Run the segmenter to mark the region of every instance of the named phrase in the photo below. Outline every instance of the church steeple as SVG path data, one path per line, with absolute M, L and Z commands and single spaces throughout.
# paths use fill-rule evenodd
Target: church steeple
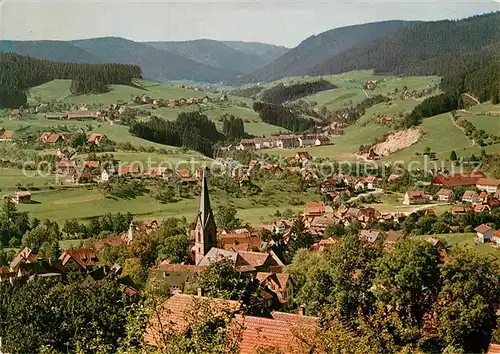
M 214 218 L 210 203 L 209 193 L 207 181 L 208 170 L 205 166 L 203 170 L 201 196 L 200 200 L 199 215 L 201 219 L 202 225 L 205 226 L 208 220 Z
M 195 254 L 195 259 L 196 265 L 205 256 L 212 247 L 217 247 L 217 232 L 214 215 L 211 208 L 207 181 L 208 169 L 205 167 L 203 171 L 202 186 L 199 211 L 197 217 L 195 229 L 191 232 L 195 242 L 194 252 Z

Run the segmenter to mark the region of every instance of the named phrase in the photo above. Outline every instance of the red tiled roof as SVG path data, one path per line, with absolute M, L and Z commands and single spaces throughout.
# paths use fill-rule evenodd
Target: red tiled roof
M 500 354 L 500 344 L 492 344 L 494 343 L 490 344 L 488 348 L 488 352 L 485 354 Z
M 426 195 L 424 191 L 408 191 L 406 192 L 410 198 L 425 198 L 426 196 Z
M 276 349 L 284 353 L 291 353 L 300 348 L 301 345 L 307 345 L 307 341 L 315 341 L 314 336 L 306 330 L 316 331 L 317 327 L 301 322 L 285 321 L 272 318 L 266 318 L 250 316 L 239 316 L 234 320 L 242 329 L 240 347 L 240 354 L 254 354 L 257 349 Z
M 238 256 L 242 258 L 245 262 L 254 267 L 264 265 L 268 259 L 269 258 L 271 257 L 269 253 L 252 252 L 244 251 L 240 251 L 242 252 L 238 252 Z
M 493 229 L 489 226 L 485 224 L 482 224 L 480 225 L 474 229 L 476 232 L 481 233 L 485 233 Z
M 84 163 L 84 167 L 91 168 L 98 168 L 100 164 L 100 162 L 98 161 L 85 161 Z
M 216 313 L 233 312 L 239 311 L 241 307 L 240 303 L 236 301 L 217 299 L 211 299 L 204 297 L 182 294 L 175 294 L 158 306 L 154 314 L 149 320 L 143 338 L 144 343 L 158 348 L 163 343 L 162 332 L 169 331 L 183 332 L 187 330 L 189 324 L 186 318 L 186 314 L 190 311 L 198 307 L 203 303 L 207 303 Z
M 485 178 L 481 178 L 477 181 L 476 185 L 487 186 L 491 186 L 496 187 L 500 186 L 500 180 L 498 179 Z
M 445 176 L 441 175 L 434 177 L 433 184 L 437 185 L 441 185 L 449 187 L 460 186 L 475 185 L 480 178 L 484 178 L 486 176 L 481 172 L 475 172 L 468 174 L 461 174 L 450 176 Z
M 140 172 L 139 166 L 135 165 L 122 165 L 118 167 L 117 171 L 118 175 L 135 174 Z
M 323 203 L 317 202 L 310 202 L 306 204 L 304 209 L 306 214 L 323 214 L 325 210 L 325 207 Z
M 94 247 L 96 250 L 100 250 L 106 246 L 117 246 L 126 244 L 125 240 L 121 237 L 119 236 L 116 236 L 112 237 L 108 237 L 103 239 L 99 241 L 94 244 Z
M 69 119 L 88 118 L 94 118 L 96 113 L 85 111 L 81 112 L 72 112 L 67 114 L 67 118 Z
M 177 170 L 177 172 L 178 173 L 180 177 L 185 178 L 190 178 L 191 176 L 191 172 L 187 169 L 181 169 Z
M 61 262 L 63 266 L 67 264 L 71 259 L 75 260 L 81 267 L 85 268 L 95 266 L 97 263 L 97 258 L 96 251 L 92 248 L 79 248 L 81 249 L 68 250 L 63 253 L 60 257 Z
M 435 194 L 438 196 L 450 196 L 453 192 L 451 190 L 447 189 L 441 189 Z
M 4 132 L 0 134 L 0 139 L 6 140 L 11 139 L 12 139 L 14 135 L 14 131 L 4 131 Z

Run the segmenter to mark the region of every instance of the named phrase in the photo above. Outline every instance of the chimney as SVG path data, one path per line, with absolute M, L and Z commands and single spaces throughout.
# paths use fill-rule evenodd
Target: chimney
M 203 296 L 203 292 L 202 288 L 198 287 L 197 290 L 197 296 L 201 296 L 199 297 Z
M 300 305 L 302 306 L 299 306 L 298 311 L 299 316 L 304 316 L 305 314 L 305 309 L 304 305 Z

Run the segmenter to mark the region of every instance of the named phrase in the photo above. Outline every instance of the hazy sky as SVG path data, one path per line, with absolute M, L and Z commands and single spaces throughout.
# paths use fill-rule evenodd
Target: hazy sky
M 237 1 L 121 1 L 111 0 L 105 1 L 41 0 L 35 1 L 15 0 L 0 0 L 1 18 L 0 39 L 54 39 L 63 40 L 105 36 L 118 36 L 138 41 L 155 40 L 185 40 L 203 38 L 227 40 L 259 41 L 292 47 L 311 35 L 330 29 L 347 25 L 393 19 L 431 20 L 463 18 L 471 15 L 500 10 L 500 0 L 452 1 L 344 1 L 331 0 L 327 1 L 273 1 L 269 0 Z

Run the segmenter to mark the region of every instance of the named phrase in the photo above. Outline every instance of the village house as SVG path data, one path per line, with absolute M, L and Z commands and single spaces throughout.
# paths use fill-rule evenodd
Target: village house
M 238 230 L 235 230 L 230 233 L 223 233 L 218 236 L 218 243 L 219 247 L 227 251 L 237 252 L 244 251 L 259 251 L 261 247 L 262 241 L 260 236 L 258 232 L 251 232 L 245 228 L 243 232 L 238 232 Z
M 19 109 L 13 109 L 9 112 L 9 116 L 13 116 L 18 117 L 22 116 L 22 111 Z
M 96 116 L 94 112 L 84 111 L 81 111 L 77 112 L 71 112 L 67 114 L 67 119 L 70 120 L 91 120 L 96 118 Z
M 500 247 L 500 230 L 498 230 L 493 233 L 491 241 L 498 247 Z
M 257 347 L 265 348 L 285 353 L 294 352 L 306 344 L 303 339 L 299 339 L 298 333 L 306 333 L 313 340 L 319 330 L 317 317 L 304 316 L 303 310 L 299 315 L 274 311 L 271 314 L 271 318 L 238 315 L 242 308 L 242 304 L 236 301 L 181 294 L 176 294 L 165 301 L 156 308 L 155 315 L 150 317 L 142 340 L 148 346 L 160 348 L 164 345 L 164 331 L 171 331 L 183 334 L 189 330 L 189 324 L 187 319 L 189 312 L 201 307 L 208 307 L 214 317 L 223 316 L 229 313 L 233 315 L 229 327 L 234 329 L 239 334 L 238 353 L 243 354 L 254 354 Z
M 301 135 L 303 136 L 298 136 L 297 138 L 299 142 L 299 147 L 308 147 L 315 146 L 316 144 L 317 136 L 315 135 Z
M 479 197 L 476 191 L 468 190 L 469 191 L 465 191 L 462 197 L 462 202 L 467 203 L 471 203 L 473 204 L 478 202 L 479 198 Z
M 424 191 L 407 191 L 405 194 L 403 204 L 406 205 L 413 205 L 424 204 L 428 202 L 430 200 L 430 196 L 424 193 Z
M 24 203 L 23 204 L 31 203 L 31 193 L 28 191 L 19 191 L 14 193 L 11 199 L 13 203 L 18 204 Z
M 293 304 L 293 296 L 294 294 L 293 283 L 288 273 L 257 272 L 255 278 L 257 279 L 261 286 L 264 286 L 276 295 L 279 305 L 287 309 L 292 308 Z
M 300 143 L 298 138 L 294 135 L 290 135 L 288 136 L 280 136 L 276 142 L 276 146 L 281 149 L 288 148 L 296 148 L 300 146 Z
M 196 280 L 200 273 L 207 268 L 202 266 L 171 264 L 163 263 L 150 270 L 151 274 L 158 279 L 162 278 L 166 280 L 172 294 L 181 294 L 185 292 L 194 291 L 197 289 Z
M 119 177 L 125 177 L 132 178 L 139 177 L 140 173 L 140 169 L 138 165 L 120 165 L 117 169 L 116 171 Z
M 486 204 L 476 204 L 474 207 L 474 212 L 477 213 L 489 212 L 492 209 Z
M 294 159 L 297 162 L 302 162 L 307 161 L 312 159 L 311 155 L 306 151 L 300 151 L 295 154 Z
M 38 257 L 36 253 L 29 248 L 25 247 L 14 257 L 9 266 L 11 269 L 15 270 L 21 264 L 37 262 L 36 261 Z
M 92 170 L 97 169 L 100 167 L 100 161 L 96 161 L 89 160 L 85 161 L 84 160 L 83 167 L 84 169 L 88 169 Z
M 436 193 L 436 197 L 438 201 L 448 202 L 452 202 L 453 200 L 453 191 L 449 189 L 441 189 Z
M 66 179 L 66 183 L 76 184 L 77 185 L 82 184 L 86 184 L 94 182 L 94 178 L 95 177 L 90 174 L 85 172 L 80 172 L 82 173 L 75 173 L 70 176 L 70 178 Z
M 393 247 L 397 242 L 403 238 L 403 234 L 401 232 L 389 231 L 387 234 L 387 236 L 384 242 L 384 247 L 389 248 Z
M 310 252 L 316 253 L 319 254 L 323 252 L 328 248 L 333 246 L 339 241 L 330 236 L 328 239 L 323 239 L 318 242 L 314 243 L 311 247 Z
M 85 274 L 93 270 L 97 266 L 98 262 L 98 258 L 95 249 L 91 248 L 81 248 L 79 249 L 67 250 L 63 252 L 59 258 L 64 269 L 69 279 L 73 279 L 81 277 L 82 274 Z
M 313 217 L 322 216 L 325 212 L 325 206 L 323 203 L 317 202 L 309 202 L 305 205 L 304 210 L 304 217 Z
M 0 127 L 0 142 L 12 141 L 13 137 L 14 137 L 14 131 L 6 130 L 2 127 Z
M 397 174 L 392 174 L 388 177 L 387 182 L 389 183 L 399 181 L 397 180 L 401 179 L 401 176 Z
M 42 143 L 55 144 L 64 140 L 65 140 L 63 136 L 63 135 L 55 133 L 48 132 L 44 132 L 39 136 L 38 141 Z
M 495 231 L 494 230 L 493 228 L 485 224 L 481 224 L 473 230 L 476 231 L 476 239 L 478 243 L 484 243 L 492 240 L 493 235 Z
M 371 244 L 375 244 L 375 243 L 381 234 L 382 233 L 378 230 L 360 230 L 359 235 L 359 239 L 367 242 Z
M 253 139 L 242 139 L 240 142 L 240 144 L 236 146 L 236 150 L 245 151 L 257 149 L 256 148 L 255 140 Z
M 475 172 L 460 174 L 449 176 L 439 175 L 435 177 L 432 183 L 435 185 L 443 186 L 448 188 L 462 186 L 472 186 L 476 185 L 479 179 L 486 177 L 483 172 L 478 171 Z
M 236 269 L 242 272 L 249 272 L 256 271 L 269 272 L 274 267 L 284 265 L 274 252 L 265 253 L 261 252 L 256 252 L 240 251 L 236 252 L 228 251 L 218 248 L 212 247 L 208 253 L 198 262 L 197 266 L 208 266 L 210 263 L 219 261 L 223 259 L 228 259 L 235 263 Z
M 87 138 L 87 144 L 89 144 L 99 146 L 100 142 L 104 139 L 106 139 L 106 136 L 103 134 L 95 133 L 91 133 Z
M 484 178 L 480 178 L 477 182 L 476 184 L 476 188 L 481 191 L 485 191 L 488 193 L 492 194 L 496 192 L 500 187 L 500 180 L 498 179 Z
M 380 188 L 381 182 L 382 184 L 382 179 L 374 176 L 369 176 L 365 178 L 364 178 L 363 182 L 366 184 L 366 188 L 371 189 L 375 189 Z
M 58 120 L 67 119 L 67 113 L 47 113 L 46 115 L 45 113 L 45 118 L 51 120 Z
M 62 174 L 66 174 L 74 172 L 76 169 L 76 162 L 73 160 L 69 160 L 65 159 L 58 162 L 57 167 L 58 172 Z

